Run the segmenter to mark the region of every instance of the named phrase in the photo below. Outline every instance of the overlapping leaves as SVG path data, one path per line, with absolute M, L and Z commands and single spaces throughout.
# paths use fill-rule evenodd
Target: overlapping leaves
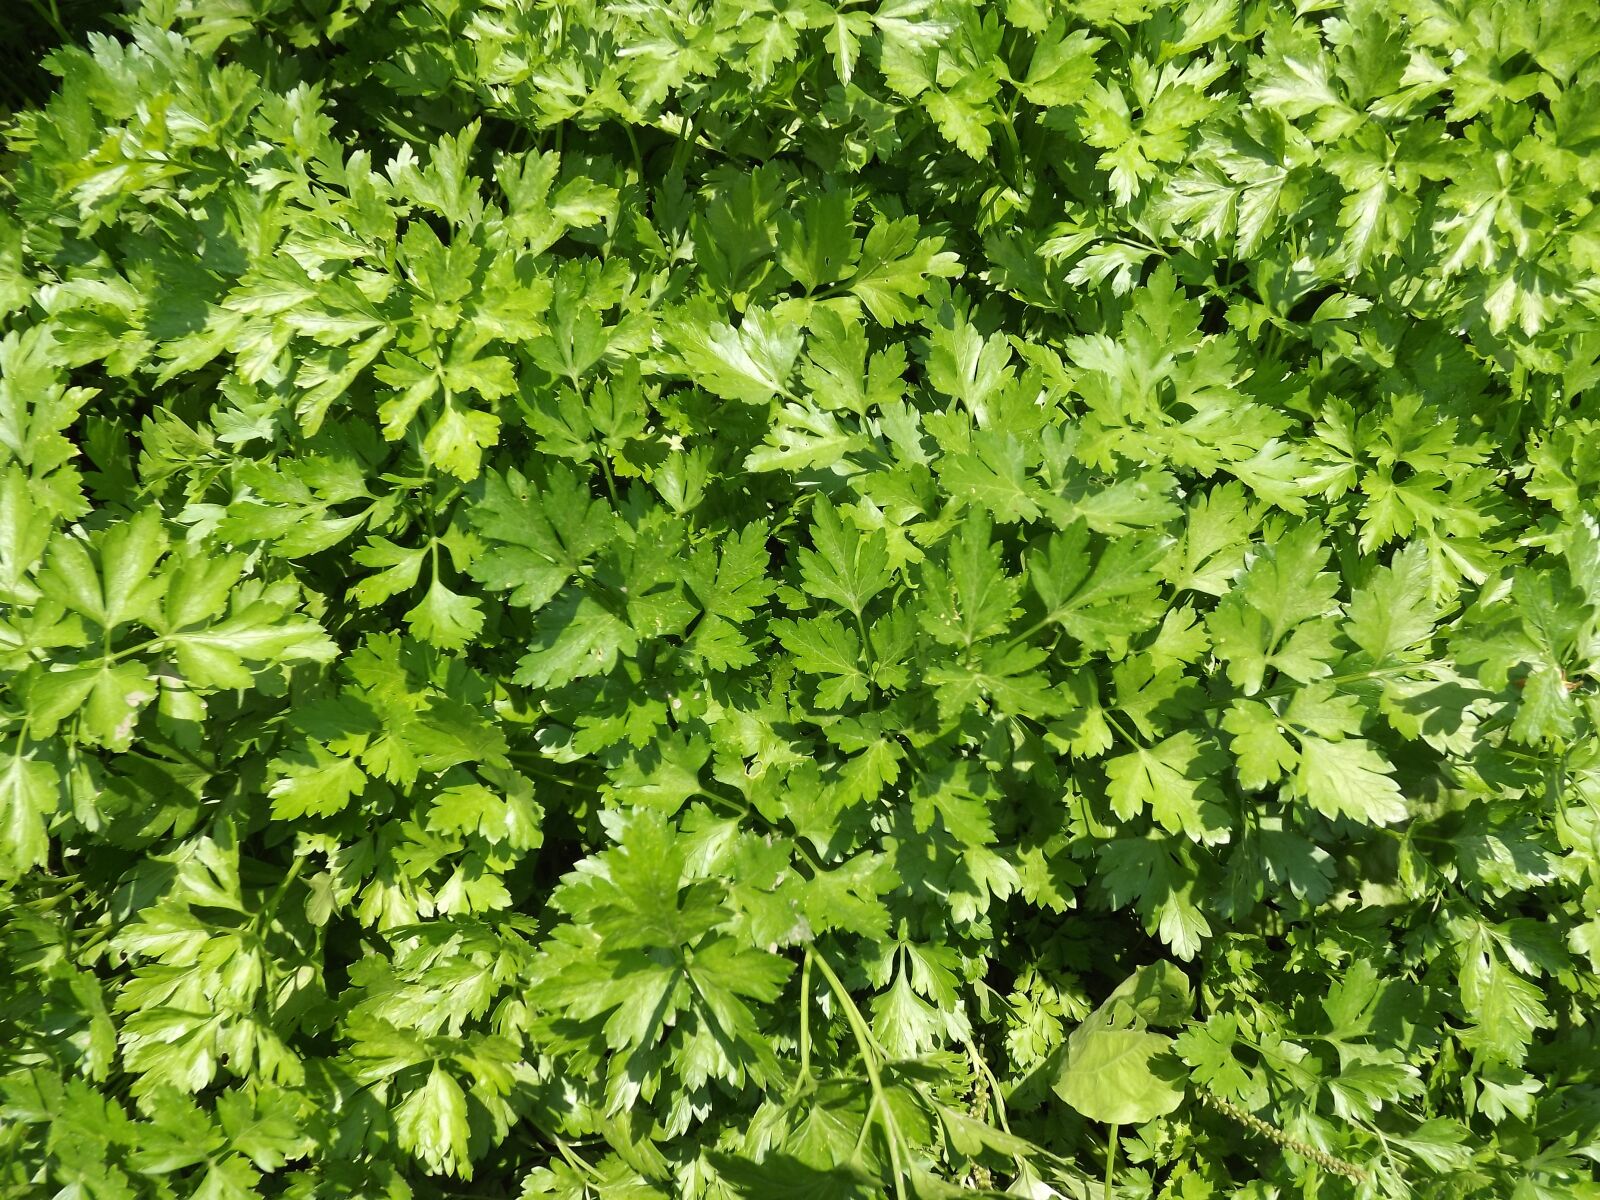
M 1149 3 L 612 3 L 142 0 L 121 23 L 50 59 L 60 85 L 8 125 L 0 242 L 0 1193 L 21 1197 L 492 1196 L 1083 1195 L 1107 1164 L 1102 1123 L 1128 1125 L 1112 1182 L 1130 1197 L 1591 1197 L 1600 1136 L 1592 1063 L 1600 949 L 1600 515 L 1595 508 L 1597 44 L 1582 4 Z

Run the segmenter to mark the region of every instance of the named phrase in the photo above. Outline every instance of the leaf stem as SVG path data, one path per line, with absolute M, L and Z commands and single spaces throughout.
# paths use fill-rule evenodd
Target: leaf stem
M 874 1098 L 874 1106 L 881 1117 L 889 1151 L 894 1181 L 894 1192 L 897 1200 L 905 1200 L 904 1175 L 901 1152 L 901 1135 L 883 1088 L 876 1058 L 881 1051 L 854 1000 L 827 960 L 809 944 L 806 948 L 806 961 L 814 960 L 837 998 L 856 1039 Z
M 55 0 L 29 0 L 29 4 L 39 18 L 49 25 L 52 32 L 64 45 L 72 40 L 62 20 Z
M 861 611 L 857 610 L 852 610 L 857 628 L 862 640 L 863 647 L 868 658 L 871 662 L 875 671 L 878 662 L 871 636 Z
M 592 1179 L 598 1180 L 602 1178 L 599 1171 L 591 1164 L 580 1156 L 576 1154 L 570 1144 L 560 1137 L 552 1133 L 548 1135 L 554 1143 L 561 1157 L 569 1166 Z
M 1056 614 L 1052 611 L 1034 622 L 1021 632 L 1010 637 L 1009 641 L 1013 643 L 1025 643 L 1033 636 L 1055 622 Z
M 1359 682 L 1414 670 L 1449 666 L 1438 659 L 1414 663 L 1400 663 L 1353 672 L 1325 677 L 1313 683 L 1335 687 L 1354 682 Z M 1260 700 L 1282 697 L 1308 685 L 1293 682 L 1277 684 L 1246 698 Z M 1228 697 L 1224 703 L 1231 703 L 1236 697 Z M 1212 707 L 1222 707 L 1221 702 Z
M 286 873 L 256 915 L 257 922 L 265 919 L 269 921 L 276 911 L 288 889 L 299 876 L 306 862 L 306 856 L 296 855 Z
M 631 121 L 623 120 L 621 124 L 630 146 L 633 162 L 639 183 L 643 185 L 645 177 L 643 160 L 640 146 Z
M 975 1066 L 988 1085 L 990 1103 L 997 1117 L 1001 1129 L 1007 1133 L 1011 1133 L 1003 1090 L 999 1080 L 970 1036 L 965 1039 L 969 1055 Z
M 1115 1164 L 1119 1140 L 1120 1124 L 1112 1123 L 1110 1128 L 1104 1185 L 1104 1200 L 1113 1200 L 1113 1195 Z
M 620 512 L 622 507 L 619 498 L 618 491 L 608 455 L 603 446 L 597 446 L 597 458 L 603 474 L 606 487 L 613 509 Z
M 800 1051 L 799 1085 L 802 1085 L 811 1081 L 810 1057 L 811 1049 L 809 1015 L 810 987 L 810 975 L 813 956 L 809 952 L 803 957 L 801 976 Z
M 1136 747 L 1143 745 L 1142 741 L 1129 733 L 1122 723 L 1114 714 L 1114 709 L 1102 709 L 1103 717 L 1111 727 L 1128 745 Z

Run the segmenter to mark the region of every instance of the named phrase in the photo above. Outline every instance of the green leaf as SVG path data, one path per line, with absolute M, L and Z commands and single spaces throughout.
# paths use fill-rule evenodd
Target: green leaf
M 858 636 L 830 615 L 798 622 L 774 622 L 773 631 L 785 649 L 795 656 L 795 666 L 801 671 L 825 678 L 818 688 L 817 703 L 824 708 L 839 708 L 848 700 L 864 700 L 867 696 L 870 679 L 861 662 L 862 649 Z
M 1379 567 L 1372 582 L 1352 595 L 1344 634 L 1375 664 L 1416 660 L 1434 633 L 1434 608 L 1431 597 L 1431 576 L 1426 547 L 1421 543 L 1412 543 L 1395 555 L 1389 564 Z
M 267 602 L 256 602 L 238 610 L 220 622 L 198 629 L 167 634 L 165 640 L 171 645 L 181 670 L 190 682 L 203 687 L 240 688 L 251 686 L 254 669 L 298 661 L 327 662 L 338 656 L 338 647 L 310 617 L 288 616 L 280 606 Z
M 830 191 L 805 197 L 797 216 L 786 215 L 780 222 L 778 261 L 808 293 L 852 275 L 861 245 L 853 236 L 854 195 L 846 191 Z M 835 30 L 850 38 L 845 18 L 840 17 Z
M 344 810 L 352 800 L 365 792 L 368 779 L 354 761 L 331 754 L 314 745 L 305 756 L 279 763 L 281 774 L 267 789 L 272 801 L 272 814 L 275 819 L 292 820 L 308 815 L 325 817 Z
M 1017 85 L 1019 91 L 1032 103 L 1045 107 L 1075 105 L 1081 100 L 1094 77 L 1096 52 L 1106 44 L 1105 39 L 1092 36 L 1082 29 L 1066 33 L 1062 22 L 1058 21 L 1045 30 L 1034 47 L 1027 74 Z
M 868 443 L 863 435 L 843 424 L 833 415 L 802 403 L 789 403 L 777 411 L 777 425 L 767 434 L 767 442 L 746 456 L 744 465 L 747 470 L 758 472 L 781 470 L 824 469 L 833 468 L 850 454 L 866 449 Z
M 1185 1098 L 1181 1079 L 1169 1064 L 1172 1038 L 1142 1029 L 1119 1029 L 1085 1024 L 1068 1039 L 1067 1059 L 1053 1087 L 1058 1096 L 1086 1117 L 1111 1124 L 1139 1124 L 1175 1111 Z
M 922 627 L 940 643 L 969 647 L 1002 631 L 1007 627 L 1018 592 L 1017 584 L 1003 573 L 999 548 L 991 542 L 991 525 L 981 512 L 965 523 L 960 534 L 949 544 L 945 568 L 930 566 L 923 572 L 922 601 Z
M 1183 731 L 1150 748 L 1138 747 L 1131 753 L 1109 760 L 1107 765 L 1108 793 L 1113 810 L 1126 821 L 1148 809 L 1159 824 L 1173 833 L 1183 833 L 1205 840 L 1215 840 L 1226 835 L 1227 824 L 1225 812 L 1215 800 L 1209 776 L 1217 767 L 1216 749 L 1201 742 L 1193 732 Z
M 963 271 L 958 255 L 945 249 L 943 237 L 918 237 L 919 221 L 909 216 L 891 220 L 877 219 L 864 240 L 859 268 L 848 284 L 850 290 L 879 324 L 893 326 L 912 320 L 914 302 L 922 298 L 933 279 L 959 278 Z M 881 25 L 885 9 L 880 9 L 874 20 Z
M 953 496 L 980 506 L 1004 524 L 1036 520 L 1047 497 L 1042 487 L 1028 475 L 1022 443 L 1012 434 L 992 434 L 974 440 L 975 452 L 946 455 L 939 464 L 940 480 Z
M 1301 739 L 1300 764 L 1295 777 L 1295 789 L 1317 810 L 1327 816 L 1346 816 L 1365 823 L 1382 825 L 1404 820 L 1410 814 L 1404 795 L 1392 777 L 1394 768 L 1364 740 L 1357 738 L 1334 741 L 1309 736 Z
M 587 595 L 568 595 L 541 612 L 532 649 L 519 660 L 514 678 L 517 683 L 543 688 L 610 672 L 622 653 L 632 653 L 639 641 L 631 628 L 597 600 Z
M 84 542 L 59 537 L 52 543 L 48 569 L 39 581 L 43 593 L 108 630 L 133 621 L 152 623 L 163 595 L 163 582 L 154 570 L 165 551 L 165 538 L 157 512 L 147 509 L 130 521 L 113 527 L 99 541 L 98 565 Z
M 767 313 L 752 309 L 737 329 L 717 321 L 704 328 L 691 320 L 680 320 L 671 327 L 671 335 L 691 378 L 718 397 L 762 405 L 777 396 L 792 398 L 787 386 L 804 340 L 800 330 Z
M 424 1084 L 407 1095 L 393 1113 L 401 1148 L 416 1156 L 431 1173 L 448 1173 L 470 1177 L 468 1153 L 469 1132 L 466 1099 L 461 1087 L 441 1066 L 435 1064 Z
M 491 546 L 471 563 L 472 576 L 493 590 L 510 590 L 510 603 L 538 610 L 548 603 L 616 534 L 616 517 L 606 506 L 594 500 L 566 465 L 552 466 L 542 480 L 530 480 L 514 470 L 487 478 L 482 501 L 469 510 L 473 525 Z
M 1163 960 L 1140 967 L 1111 993 L 1102 1007 L 1110 1009 L 1122 1004 L 1130 1007 L 1138 1020 L 1146 1024 L 1161 1027 L 1178 1027 L 1192 1016 L 1195 1001 L 1189 978 L 1175 964 Z
M 1456 4 L 910 0 L 564 4 L 286 0 L 24 0 L 0 12 L 0 1074 L 0 1197 L 143 1200 L 484 1195 L 599 1200 L 1000 1195 L 1204 1200 L 1363 1196 L 1593 1200 L 1600 890 L 1600 420 L 1600 31 L 1581 0 Z M 1104 1122 L 1148 1124 L 1107 1162 Z
M 53 815 L 57 807 L 58 787 L 55 769 L 48 764 L 23 755 L 20 744 L 4 749 L 4 766 L 0 770 L 0 827 L 6 833 L 0 851 L 0 877 L 12 879 L 45 863 L 48 854 L 47 819 Z
M 885 540 L 878 532 L 858 533 L 845 525 L 832 505 L 825 497 L 819 497 L 813 508 L 811 531 L 812 549 L 798 551 L 803 587 L 811 596 L 834 603 L 859 617 L 871 600 L 888 586 L 892 578 Z
M 469 644 L 482 629 L 485 618 L 482 602 L 473 596 L 460 594 L 443 585 L 436 575 L 421 601 L 404 615 L 417 637 L 430 644 L 448 650 L 457 650 Z
M 1126 536 L 1106 543 L 1092 537 L 1085 523 L 1077 520 L 1062 531 L 1051 535 L 1043 550 L 1030 557 L 1028 580 L 1045 606 L 1045 619 L 1059 625 L 1090 650 L 1125 646 L 1127 638 L 1155 622 L 1164 606 L 1159 595 L 1156 570 L 1168 547 L 1161 539 Z
M 1521 1065 L 1537 1030 L 1548 1027 L 1552 1020 L 1539 988 L 1511 969 L 1505 961 L 1493 931 L 1480 925 L 1461 945 L 1459 975 L 1463 1010 L 1474 1023 L 1469 1042 L 1477 1051 L 1492 1060 L 1516 1066 Z
M 1326 618 L 1333 608 L 1337 577 L 1322 569 L 1328 558 L 1317 527 L 1302 524 L 1268 549 L 1245 573 L 1239 585 L 1221 600 L 1207 622 L 1214 646 L 1228 664 L 1229 676 L 1247 696 L 1259 691 L 1269 668 L 1302 682 L 1310 682 L 1332 673 L 1332 630 Z
M 1240 699 L 1233 702 L 1222 718 L 1223 728 L 1232 735 L 1230 746 L 1237 760 L 1239 782 L 1244 788 L 1256 790 L 1276 782 L 1299 762 L 1299 753 L 1285 735 L 1285 727 L 1276 713 L 1264 703 Z
M 481 471 L 482 450 L 492 448 L 498 440 L 500 420 L 491 413 L 461 409 L 448 404 L 423 441 L 423 453 L 432 464 L 462 480 L 473 480 Z

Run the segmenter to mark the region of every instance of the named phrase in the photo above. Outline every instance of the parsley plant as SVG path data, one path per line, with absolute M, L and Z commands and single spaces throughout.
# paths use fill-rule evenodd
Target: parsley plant
M 21 1200 L 928 1198 L 1002 1194 L 1046 1200 L 1597 1200 L 1600 1163 L 1600 35 L 1592 0 L 136 0 L 10 0 L 0 180 L 0 1199 Z

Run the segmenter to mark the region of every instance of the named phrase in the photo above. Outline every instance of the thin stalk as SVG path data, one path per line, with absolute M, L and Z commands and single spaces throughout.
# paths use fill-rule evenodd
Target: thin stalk
M 31 908 L 49 908 L 83 890 L 85 886 L 84 881 L 78 880 L 57 892 L 50 895 L 37 897 L 26 902 L 27 906 Z
M 868 658 L 875 668 L 877 664 L 877 658 L 869 630 L 860 611 L 852 610 L 857 628 L 862 640 L 863 647 Z
M 1398 664 L 1332 676 L 1316 681 L 1320 684 L 1336 687 L 1347 683 L 1356 682 L 1433 667 L 1440 667 L 1448 665 L 1436 659 L 1423 662 Z M 1255 694 L 1251 699 L 1263 700 L 1287 695 L 1302 687 L 1297 683 L 1275 685 Z M 1230 702 L 1237 697 L 1229 697 L 1226 702 Z
M 803 1085 L 811 1080 L 810 1058 L 811 1050 L 809 1016 L 810 984 L 810 975 L 812 963 L 812 955 L 808 952 L 803 958 L 801 978 L 800 1049 L 800 1062 L 799 1083 Z
M 1055 621 L 1055 613 L 1050 613 L 1036 621 L 1021 632 L 1012 636 L 1009 640 L 1014 643 L 1025 643 L 1033 636 L 1051 624 Z
M 575 781 L 551 771 L 529 764 L 522 758 L 517 758 L 518 769 L 523 773 L 571 788 L 578 786 Z
M 1112 710 L 1103 709 L 1103 716 L 1108 725 L 1130 746 L 1137 746 L 1142 745 L 1141 740 L 1131 735 L 1118 718 L 1114 715 Z
M 641 150 L 636 134 L 631 123 L 624 119 L 622 126 L 630 145 L 634 168 L 640 184 L 643 185 L 645 176 Z
M 891 1108 L 883 1089 L 876 1059 L 878 1051 L 873 1037 L 853 999 L 825 958 L 807 945 L 806 958 L 815 961 L 839 1001 L 856 1040 L 874 1097 L 874 1104 L 881 1118 L 889 1150 L 896 1200 L 905 1200 L 904 1171 L 901 1154 L 901 1136 Z
M 597 460 L 602 470 L 607 492 L 614 510 L 621 511 L 621 506 L 616 483 L 607 453 L 603 447 L 597 446 Z
M 297 855 L 285 874 L 263 906 L 256 915 L 256 921 L 271 920 L 288 889 L 299 876 L 306 862 L 306 857 Z
M 1104 1200 L 1113 1200 L 1113 1195 L 1115 1164 L 1119 1139 L 1120 1125 L 1113 1123 L 1110 1127 L 1109 1143 L 1108 1147 L 1104 1185 Z
M 55 0 L 29 0 L 30 6 L 40 18 L 48 24 L 55 35 L 63 43 L 69 42 L 71 38 L 60 16 Z
M 976 1068 L 987 1082 L 991 1104 L 1002 1130 L 1009 1134 L 1011 1130 L 1009 1124 L 1003 1090 L 999 1080 L 973 1041 L 969 1036 L 966 1040 L 966 1046 L 970 1057 Z
M 594 1166 L 578 1155 L 566 1141 L 557 1135 L 549 1135 L 555 1144 L 559 1154 L 569 1166 L 592 1179 L 601 1179 L 600 1173 Z

